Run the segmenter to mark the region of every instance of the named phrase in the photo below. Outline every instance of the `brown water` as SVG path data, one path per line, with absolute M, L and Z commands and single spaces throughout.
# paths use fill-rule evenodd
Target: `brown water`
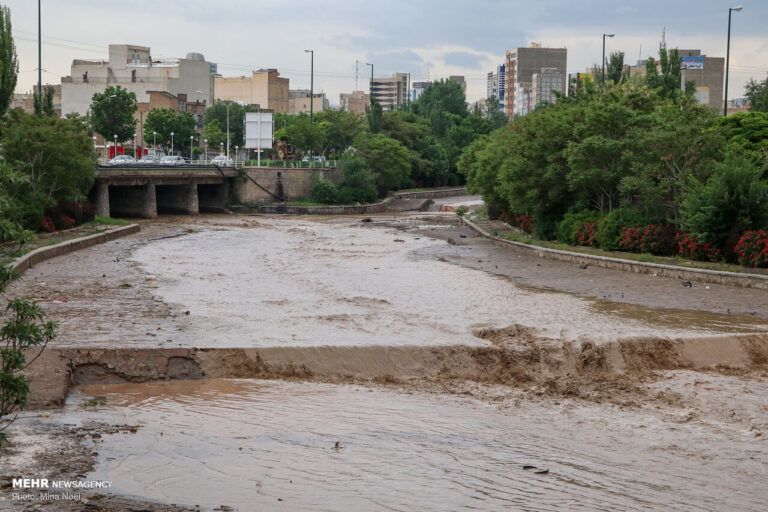
M 453 397 L 401 393 L 350 386 L 239 380 L 217 380 L 163 384 L 87 386 L 71 396 L 61 420 L 70 424 L 103 421 L 141 425 L 136 434 L 108 434 L 97 447 L 99 454 L 96 470 L 88 478 L 114 480 L 114 492 L 210 509 L 224 504 L 245 510 L 694 510 L 731 511 L 764 510 L 768 445 L 745 432 L 695 422 L 670 422 L 647 410 L 627 411 L 604 406 L 524 403 L 495 406 Z M 82 407 L 89 395 L 105 396 L 108 405 L 102 408 Z M 529 464 L 548 474 L 522 469 Z

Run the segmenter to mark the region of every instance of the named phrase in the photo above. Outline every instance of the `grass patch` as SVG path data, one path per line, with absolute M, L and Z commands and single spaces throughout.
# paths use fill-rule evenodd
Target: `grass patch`
M 114 218 L 109 217 L 95 216 L 94 220 L 86 224 L 89 225 L 96 225 L 100 224 L 105 225 L 114 225 L 123 226 L 131 224 L 131 222 L 124 219 L 120 219 Z

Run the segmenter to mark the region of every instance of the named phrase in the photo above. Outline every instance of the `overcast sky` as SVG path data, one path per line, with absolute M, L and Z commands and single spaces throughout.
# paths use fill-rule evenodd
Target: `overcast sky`
M 355 89 L 355 60 L 359 60 L 359 89 L 367 89 L 368 62 L 375 64 L 375 76 L 388 76 L 395 72 L 411 73 L 412 81 L 465 75 L 469 101 L 485 97 L 486 74 L 504 61 L 505 50 L 539 40 L 544 46 L 568 48 L 568 73 L 581 72 L 601 59 L 602 33 L 616 33 L 607 43 L 607 52 L 621 50 L 626 53 L 625 62 L 634 63 L 640 57 L 656 56 L 664 26 L 668 47 L 697 48 L 709 56 L 725 56 L 729 6 L 743 5 L 745 10 L 733 14 L 729 98 L 743 95 L 743 84 L 751 77 L 762 80 L 768 69 L 768 0 L 745 0 L 740 4 L 716 0 L 679 1 L 555 0 L 408 0 L 367 1 L 329 0 L 318 2 L 299 0 L 135 0 L 63 1 L 43 0 L 43 83 L 60 83 L 60 77 L 69 75 L 71 60 L 107 58 L 107 45 L 122 43 L 151 46 L 153 57 L 183 57 L 189 52 L 198 52 L 217 65 L 223 76 L 240 76 L 258 68 L 274 67 L 290 80 L 290 88 L 310 88 L 310 59 L 303 49 L 315 49 L 315 90 L 326 92 L 332 105 L 339 102 L 338 94 Z M 37 3 L 33 0 L 0 1 L 10 7 L 20 67 L 17 92 L 29 92 L 37 79 Z

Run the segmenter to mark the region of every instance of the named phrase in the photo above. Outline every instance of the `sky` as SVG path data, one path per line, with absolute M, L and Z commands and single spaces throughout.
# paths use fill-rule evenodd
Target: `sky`
M 505 51 L 536 41 L 547 47 L 568 48 L 568 73 L 580 72 L 601 61 L 602 33 L 615 33 L 615 37 L 607 40 L 606 53 L 624 50 L 626 64 L 657 55 L 663 29 L 668 48 L 697 49 L 712 57 L 725 57 L 729 8 L 742 4 L 745 9 L 732 15 L 729 98 L 743 96 L 743 86 L 749 79 L 764 80 L 768 67 L 768 0 L 748 0 L 733 4 L 720 0 L 677 1 L 538 0 L 394 0 L 380 1 L 326 0 L 322 2 L 299 0 L 135 0 L 64 1 L 42 0 L 43 82 L 55 84 L 70 73 L 71 60 L 107 58 L 109 43 L 150 46 L 154 57 L 183 57 L 189 52 L 202 53 L 208 61 L 215 62 L 222 76 L 241 76 L 261 68 L 276 68 L 290 80 L 290 89 L 310 88 L 310 55 L 303 50 L 314 49 L 314 90 L 325 92 L 332 105 L 339 103 L 339 93 L 366 89 L 372 62 L 376 78 L 398 72 L 410 73 L 412 82 L 464 74 L 469 102 L 485 97 L 487 74 L 504 61 Z M 37 81 L 37 3 L 33 0 L 0 0 L 10 8 L 20 68 L 17 92 L 29 92 Z

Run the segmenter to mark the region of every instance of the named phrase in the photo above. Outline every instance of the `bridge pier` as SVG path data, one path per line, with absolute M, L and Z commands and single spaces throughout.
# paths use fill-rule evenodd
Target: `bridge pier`
M 96 209 L 95 214 L 102 217 L 110 217 L 109 185 L 107 182 L 96 181 L 94 188 L 92 201 L 95 205 Z
M 114 216 L 137 217 L 142 218 L 157 218 L 157 210 L 156 186 L 153 182 L 142 185 L 116 186 L 115 185 L 109 186 L 109 202 L 111 214 Z
M 157 203 L 157 209 L 163 213 L 178 213 L 192 215 L 199 215 L 198 196 L 198 186 L 194 181 L 188 184 L 172 185 L 156 185 Z

